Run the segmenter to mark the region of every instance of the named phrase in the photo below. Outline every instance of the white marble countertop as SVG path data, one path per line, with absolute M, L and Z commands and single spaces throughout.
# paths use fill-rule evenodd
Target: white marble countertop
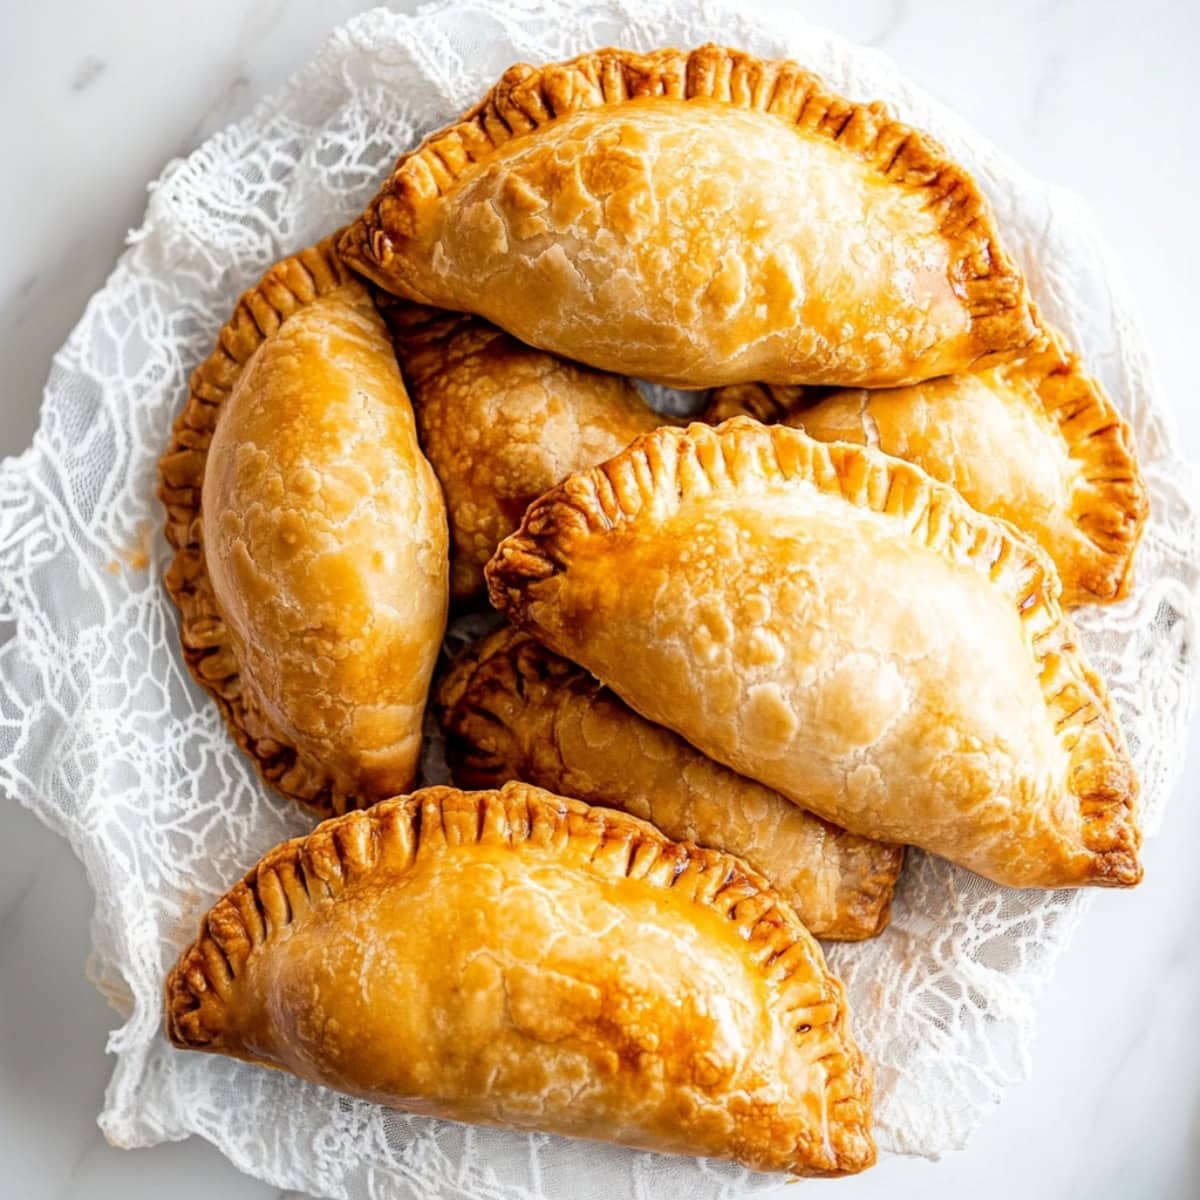
M 308 59 L 330 27 L 365 5 L 352 0 L 208 0 L 202 5 L 171 5 L 152 0 L 44 0 L 0 9 L 0 134 L 7 179 L 0 212 L 0 453 L 21 450 L 33 431 L 40 391 L 52 355 L 113 263 L 145 205 L 144 186 L 168 161 L 236 117 Z M 1082 193 L 1096 209 L 1142 310 L 1164 395 L 1174 402 L 1188 454 L 1200 459 L 1200 414 L 1191 366 L 1200 324 L 1200 241 L 1192 228 L 1200 197 L 1200 167 L 1193 152 L 1195 54 L 1200 47 L 1200 6 L 1189 0 L 1027 0 L 987 6 L 952 0 L 811 0 L 802 7 L 810 18 L 887 51 L 912 75 L 1032 170 Z M 861 1178 L 836 1184 L 840 1196 L 1182 1198 L 1200 1195 L 1200 940 L 1193 929 L 1200 907 L 1198 770 L 1200 721 L 1194 721 L 1188 764 L 1163 832 L 1146 847 L 1146 883 L 1133 893 L 1101 895 L 1046 994 L 1030 1083 L 1014 1088 L 968 1149 L 936 1163 L 892 1159 Z M 82 871 L 65 844 L 14 805 L 5 806 L 0 860 L 0 1194 L 30 1200 L 132 1200 L 169 1194 L 173 1200 L 258 1200 L 278 1193 L 237 1173 L 210 1147 L 194 1142 L 129 1153 L 108 1148 L 94 1125 L 108 1073 L 104 1042 L 116 1019 L 84 978 L 90 899 Z

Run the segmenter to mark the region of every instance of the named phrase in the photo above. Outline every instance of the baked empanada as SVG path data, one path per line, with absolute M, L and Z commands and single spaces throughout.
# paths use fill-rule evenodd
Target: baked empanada
M 797 430 L 736 418 L 717 428 L 657 429 L 596 469 L 574 475 L 529 508 L 520 531 L 504 542 L 486 570 L 493 604 L 518 625 L 592 672 L 643 716 L 673 729 L 710 756 L 849 830 L 885 841 L 916 844 L 1009 886 L 1131 885 L 1140 879 L 1133 771 L 1102 684 L 1085 663 L 1058 603 L 1058 580 L 1043 553 L 914 466 L 861 446 L 819 443 Z
M 1037 355 L 976 373 L 960 374 L 900 389 L 839 391 L 806 405 L 776 388 L 725 388 L 714 394 L 706 418 L 731 416 L 738 407 L 761 420 L 780 419 L 822 441 L 844 441 L 870 445 L 916 464 L 940 481 L 952 484 L 978 511 L 1007 520 L 1036 540 L 1053 560 L 1062 581 L 1065 606 L 1122 600 L 1130 588 L 1134 552 L 1148 511 L 1147 496 L 1127 427 L 1098 381 L 1088 375 L 1055 334 L 1046 349 Z
M 671 420 L 654 413 L 629 379 L 587 368 L 525 345 L 478 318 L 380 298 L 415 412 L 420 443 L 443 487 L 451 538 L 451 598 L 461 602 L 484 592 L 483 568 L 502 539 L 517 528 L 527 505 L 574 470 L 591 466 L 615 454 L 638 435 Z
M 513 67 L 472 111 L 401 158 L 379 194 L 338 245 L 348 262 L 393 293 L 427 304 L 478 313 L 528 343 L 610 371 L 683 387 L 701 387 L 742 381 L 877 386 L 914 382 L 1028 348 L 1038 337 L 1023 279 L 999 241 L 987 203 L 972 178 L 931 139 L 891 118 L 884 106 L 842 100 L 801 67 L 711 45 L 690 52 L 599 50 L 558 65 Z
M 614 807 L 650 822 L 667 835 L 737 855 L 763 874 L 816 937 L 857 941 L 880 933 L 888 922 L 893 891 L 903 860 L 903 848 L 855 836 L 810 814 L 782 796 L 713 762 L 667 729 L 644 720 L 578 666 L 563 659 L 522 632 L 508 626 L 461 653 L 436 690 L 438 716 L 446 737 L 446 754 L 455 783 L 466 788 L 496 787 L 513 778 L 590 803 Z
M 607 1140 L 643 1148 L 732 1159 L 757 1169 L 809 1175 L 854 1173 L 872 1163 L 869 1072 L 848 1031 L 844 987 L 827 972 L 819 946 L 762 878 L 733 856 L 670 841 L 644 821 L 512 783 L 499 791 L 471 793 L 432 788 L 327 822 L 310 835 L 275 848 L 211 910 L 166 982 L 166 1028 L 176 1046 L 214 1051 L 288 1070 L 316 1083 L 414 1112 L 458 1120 Z
M 266 783 L 322 812 L 391 795 L 411 784 L 419 755 L 423 710 L 447 615 L 448 561 L 445 511 L 438 483 L 418 446 L 414 421 L 386 329 L 364 285 L 339 261 L 330 239 L 276 265 L 241 298 L 212 355 L 196 370 L 169 449 L 160 464 L 160 494 L 167 507 L 167 538 L 176 551 L 165 585 L 179 606 L 184 654 L 194 677 L 214 696 L 235 738 L 254 759 Z

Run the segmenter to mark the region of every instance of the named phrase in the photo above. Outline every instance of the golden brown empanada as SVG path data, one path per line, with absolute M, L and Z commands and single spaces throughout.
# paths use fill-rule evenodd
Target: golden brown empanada
M 526 342 L 611 371 L 689 388 L 747 381 L 876 386 L 914 382 L 1025 349 L 1038 338 L 1024 281 L 1000 243 L 987 203 L 972 179 L 931 139 L 892 119 L 882 104 L 855 104 L 830 93 L 819 78 L 797 66 L 711 45 L 690 52 L 599 50 L 558 65 L 513 67 L 472 111 L 401 158 L 376 199 L 338 245 L 347 261 L 389 290 L 412 300 L 483 315 Z
M 855 836 L 808 813 L 777 793 L 713 762 L 665 728 L 645 721 L 581 668 L 557 656 L 523 632 L 507 626 L 460 654 L 435 692 L 454 782 L 468 788 L 494 787 L 514 778 L 590 803 L 611 806 L 653 823 L 670 838 L 691 841 L 739 856 L 766 877 L 815 936 L 835 940 L 858 940 L 879 934 L 888 922 L 893 891 L 903 860 L 903 848 Z
M 184 655 L 194 676 L 216 699 L 235 739 L 255 759 L 264 781 L 323 812 L 393 794 L 411 784 L 419 755 L 423 710 L 447 615 L 448 563 L 445 511 L 438 483 L 418 446 L 414 420 L 385 327 L 365 288 L 338 259 L 330 239 L 274 266 L 241 298 L 213 353 L 193 374 L 187 402 L 160 467 L 160 495 L 167 507 L 167 537 L 177 554 L 166 574 L 166 586 L 180 608 Z
M 817 442 L 797 430 L 736 418 L 718 428 L 657 429 L 599 467 L 573 476 L 535 503 L 486 569 L 493 603 L 515 623 L 589 670 L 646 718 L 672 728 L 710 756 L 862 836 L 921 846 L 1002 883 L 1017 886 L 1131 885 L 1140 879 L 1133 771 L 1101 683 L 1087 666 L 1057 600 L 1059 585 L 1045 554 L 917 468 L 865 447 Z
M 1032 357 L 979 372 L 951 376 L 900 389 L 841 391 L 805 406 L 779 388 L 723 388 L 713 395 L 706 418 L 733 416 L 738 407 L 761 420 L 780 420 L 822 441 L 844 441 L 870 445 L 920 466 L 940 481 L 952 484 L 978 511 L 1007 520 L 1035 539 L 1054 561 L 1062 581 L 1065 606 L 1122 600 L 1130 588 L 1134 552 L 1148 511 L 1147 495 L 1132 446 L 1131 432 L 1096 379 L 1089 376 L 1057 335 L 1052 335 L 1046 350 Z
M 658 416 L 644 401 L 634 384 L 623 377 L 596 371 L 524 345 L 481 319 L 380 297 L 380 306 L 389 326 L 416 415 L 420 443 L 443 487 L 451 537 L 451 598 L 460 602 L 484 593 L 483 568 L 502 539 L 516 529 L 528 504 L 571 472 L 595 464 L 616 453 L 636 436 L 672 419 Z
M 843 986 L 827 972 L 819 947 L 763 879 L 735 857 L 668 840 L 646 822 L 512 783 L 499 791 L 471 793 L 432 788 L 327 822 L 310 835 L 275 848 L 211 910 L 166 982 L 166 1026 L 174 1044 L 264 1063 L 372 1101 L 451 1119 L 608 1140 L 649 1149 L 734 1159 L 752 1168 L 808 1175 L 852 1173 L 872 1163 L 869 1072 L 849 1034 Z

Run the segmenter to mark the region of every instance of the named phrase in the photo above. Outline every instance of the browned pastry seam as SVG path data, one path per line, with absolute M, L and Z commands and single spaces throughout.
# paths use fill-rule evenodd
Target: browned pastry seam
M 602 535 L 633 521 L 653 501 L 656 520 L 697 498 L 735 491 L 740 482 L 805 481 L 854 505 L 892 517 L 927 546 L 996 580 L 1004 570 L 1017 582 L 1014 601 L 1037 666 L 1045 702 L 1069 761 L 1067 785 L 1080 802 L 1084 846 L 1096 857 L 1089 868 L 1093 882 L 1127 886 L 1141 878 L 1137 850 L 1140 840 L 1133 814 L 1136 786 L 1113 713 L 1097 697 L 1097 680 L 1078 655 L 1073 630 L 1057 602 L 1061 585 L 1045 554 L 1005 522 L 982 518 L 952 489 L 908 463 L 847 443 L 821 443 L 785 427 L 765 426 L 742 416 L 715 428 L 696 423 L 684 430 L 662 429 L 645 436 L 599 467 L 574 475 L 530 506 L 519 532 L 503 543 L 486 570 L 492 604 L 519 626 L 536 629 L 525 610 L 525 585 L 550 578 L 566 569 L 555 548 L 579 536 Z M 1109 751 L 1102 766 L 1090 766 L 1083 741 L 1100 736 Z
M 519 738 L 497 709 L 497 695 L 519 697 L 524 704 L 543 704 L 575 694 L 581 703 L 605 701 L 625 710 L 624 703 L 581 668 L 544 647 L 528 634 L 510 625 L 467 649 L 453 661 L 435 690 L 434 707 L 447 741 L 447 756 L 455 784 L 465 788 L 496 787 L 512 778 L 557 791 L 546 779 L 511 771 L 513 759 L 529 760 L 515 748 Z M 903 862 L 904 848 L 856 836 L 810 813 L 828 832 L 829 841 L 845 850 L 827 848 L 827 853 L 851 858 L 865 869 L 839 872 L 838 913 L 831 924 L 818 926 L 788 892 L 775 884 L 794 905 L 809 931 L 824 939 L 854 941 L 876 936 L 888 925 L 894 889 Z M 552 724 L 547 739 L 539 738 L 539 754 L 552 751 L 566 768 L 571 759 L 558 742 L 558 724 Z M 629 712 L 630 721 L 641 722 L 645 719 Z M 598 803 L 601 798 L 582 795 L 582 799 Z M 507 753 L 495 747 L 506 744 L 513 748 Z M 703 841 L 697 834 L 688 833 L 690 840 Z M 707 842 L 720 851 L 728 847 Z
M 321 812 L 342 812 L 352 800 L 338 792 L 329 773 L 286 741 L 249 699 L 243 688 L 234 651 L 208 575 L 202 538 L 201 499 L 209 446 L 221 412 L 255 351 L 299 309 L 355 278 L 333 249 L 338 233 L 272 266 L 257 284 L 241 296 L 231 317 L 219 333 L 214 351 L 192 372 L 186 404 L 175 421 L 169 446 L 159 461 L 158 495 L 166 509 L 165 534 L 175 554 L 164 575 L 165 587 L 179 609 L 181 638 L 185 661 L 195 681 L 213 697 L 233 738 L 252 759 L 264 783 Z
M 1032 381 L 1044 410 L 1061 435 L 1068 456 L 1077 466 L 1083 486 L 1073 492 L 1069 512 L 1074 524 L 1103 557 L 1103 563 L 1079 572 L 1073 602 L 1115 602 L 1127 596 L 1133 575 L 1133 558 L 1149 510 L 1148 499 L 1133 447 L 1131 431 L 1097 380 L 1085 372 L 1078 356 L 1067 349 L 1059 334 L 1045 328 L 1046 348 L 1031 357 L 993 368 L 1005 376 Z M 710 425 L 743 413 L 769 425 L 795 417 L 801 424 L 803 409 L 818 390 L 754 383 L 715 388 L 702 418 Z
M 1084 371 L 1078 356 L 1068 350 L 1057 335 L 1049 332 L 1047 348 L 1036 356 L 1005 367 L 1004 371 L 1041 377 L 1036 388 L 1046 412 L 1054 421 L 1086 487 L 1083 496 L 1075 495 L 1070 511 L 1077 527 L 1104 557 L 1104 565 L 1081 574 L 1078 586 L 1101 603 L 1124 599 L 1131 587 L 1134 554 L 1149 510 L 1148 497 L 1133 448 L 1131 432 L 1098 381 Z
M 765 424 L 773 424 L 781 421 L 807 404 L 811 394 L 824 394 L 825 389 L 791 385 L 776 385 L 760 382 L 723 385 L 712 390 L 700 419 L 713 426 L 736 416 L 743 415 L 751 417 Z
M 931 138 L 893 119 L 883 103 L 858 104 L 829 93 L 820 78 L 792 62 L 769 60 L 709 43 L 692 51 L 665 49 L 644 55 L 611 47 L 586 53 L 566 62 L 539 67 L 521 64 L 509 68 L 489 93 L 458 122 L 429 136 L 416 150 L 402 156 L 379 194 L 342 238 L 338 249 L 358 269 L 373 263 L 383 267 L 404 250 L 387 231 L 415 237 L 425 209 L 454 186 L 460 176 L 503 144 L 567 114 L 642 98 L 705 99 L 767 112 L 838 145 L 894 183 L 924 194 L 926 207 L 938 217 L 942 233 L 956 247 L 951 270 L 954 287 L 965 303 L 976 343 L 1015 349 L 1009 328 L 1015 322 L 1027 329 L 1026 346 L 1037 337 L 1022 276 L 1000 244 L 987 203 L 972 178 Z
M 844 986 L 814 958 L 815 947 L 792 911 L 777 898 L 764 879 L 734 856 L 667 839 L 650 824 L 614 810 L 595 808 L 515 782 L 498 790 L 467 793 L 448 787 L 432 787 L 328 820 L 308 835 L 277 845 L 209 911 L 195 940 L 168 975 L 164 990 L 167 1033 L 175 1046 L 238 1055 L 238 1049 L 221 1045 L 225 1006 L 251 954 L 287 937 L 292 926 L 379 867 L 400 878 L 424 855 L 443 853 L 449 847 L 475 843 L 515 847 L 527 841 L 558 855 L 581 838 L 592 844 L 586 865 L 607 880 L 636 877 L 662 889 L 685 890 L 685 898 L 735 922 L 752 960 L 772 985 L 782 991 L 802 964 L 812 968 L 829 989 L 816 1004 L 809 988 L 797 991 L 788 1010 L 798 1037 L 828 1024 L 830 1049 L 813 1061 L 827 1063 L 834 1157 L 861 1157 L 862 1142 L 870 1145 L 865 1060 L 838 1037 L 848 1020 Z

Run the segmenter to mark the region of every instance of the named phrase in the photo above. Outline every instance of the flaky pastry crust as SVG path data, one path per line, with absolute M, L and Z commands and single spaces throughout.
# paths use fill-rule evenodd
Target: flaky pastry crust
M 689 388 L 762 379 L 778 383 L 880 386 L 913 382 L 1028 349 L 1038 336 L 1023 278 L 1000 243 L 986 200 L 970 176 L 933 140 L 893 119 L 882 105 L 848 102 L 800 66 L 708 44 L 694 51 L 601 49 L 555 65 L 512 67 L 473 110 L 405 155 L 338 248 L 353 266 L 398 295 L 440 307 L 477 312 L 527 342 L 604 369 Z
M 416 417 L 420 443 L 444 490 L 451 538 L 451 598 L 461 603 L 484 594 L 483 569 L 501 540 L 516 529 L 528 504 L 571 472 L 601 462 L 626 446 L 634 437 L 672 419 L 655 414 L 629 379 L 588 368 L 522 344 L 482 319 L 408 303 L 381 294 L 376 298 L 390 329 Z
M 903 861 L 903 848 L 855 836 L 801 809 L 786 798 L 713 762 L 667 729 L 644 720 L 578 666 L 559 657 L 525 633 L 507 626 L 462 652 L 436 689 L 436 703 L 454 783 L 465 788 L 496 787 L 513 778 L 593 804 L 617 808 L 653 824 L 668 836 L 738 855 L 766 877 L 816 937 L 852 941 L 875 936 L 887 926 L 893 892 Z
M 766 422 L 781 421 L 820 440 L 863 443 L 918 465 L 940 481 L 951 484 L 980 512 L 1007 520 L 1034 539 L 1050 555 L 1062 580 L 1064 606 L 1116 602 L 1126 597 L 1132 584 L 1134 554 L 1148 511 L 1148 497 L 1133 448 L 1132 433 L 1097 380 L 1089 375 L 1058 333 L 1048 332 L 1046 349 L 1032 356 L 982 371 L 951 376 L 899 389 L 841 391 L 813 400 L 761 384 L 716 390 L 704 419 L 727 418 L 740 411 Z
M 496 791 L 470 793 L 435 787 L 324 823 L 312 835 L 277 846 L 211 910 L 165 983 L 166 1024 L 173 1044 L 262 1063 L 376 1102 L 458 1120 L 602 1139 L 650 1149 L 733 1159 L 757 1169 L 821 1175 L 854 1172 L 872 1163 L 869 1071 L 848 1032 L 844 988 L 827 970 L 819 948 L 793 913 L 759 875 L 731 856 L 671 841 L 644 822 L 515 783 Z
M 510 620 L 593 673 L 646 718 L 668 726 L 710 756 L 864 837 L 918 845 L 1011 886 L 1134 885 L 1139 879 L 1136 779 L 1104 688 L 1079 653 L 1075 631 L 1058 606 L 1059 583 L 1045 555 L 1006 524 L 975 513 L 956 492 L 913 466 L 864 447 L 816 441 L 797 430 L 736 418 L 721 426 L 655 431 L 596 469 L 576 474 L 531 506 L 519 532 L 505 541 L 486 570 L 492 602 Z
M 446 618 L 448 582 L 445 514 L 438 483 L 418 447 L 414 419 L 385 329 L 365 287 L 337 258 L 331 238 L 273 266 L 240 300 L 209 358 L 198 367 L 159 470 L 159 494 L 167 509 L 166 536 L 176 553 L 164 580 L 179 609 L 184 657 L 195 679 L 214 697 L 232 734 L 273 788 L 323 813 L 393 794 L 411 784 L 419 754 L 423 709 Z

